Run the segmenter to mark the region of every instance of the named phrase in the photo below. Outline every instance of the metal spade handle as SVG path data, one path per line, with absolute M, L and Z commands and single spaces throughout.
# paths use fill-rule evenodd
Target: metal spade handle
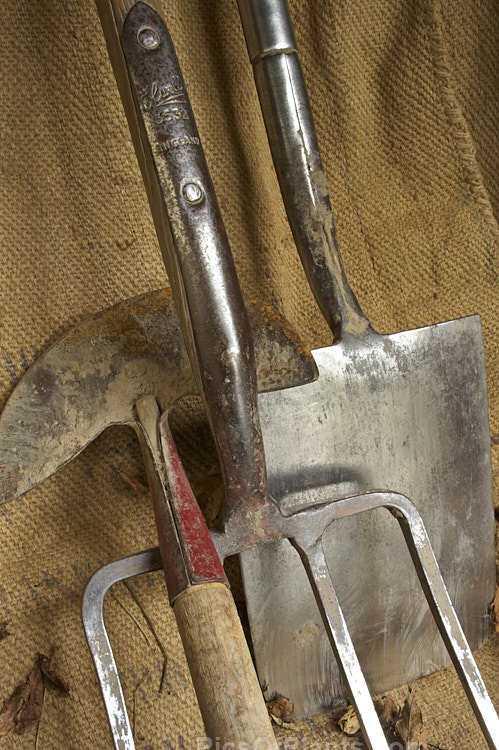
M 320 309 L 337 340 L 343 331 L 361 337 L 369 325 L 346 279 L 339 252 L 333 215 L 311 110 L 286 0 L 238 0 L 239 9 L 274 163 L 289 223 L 310 285 Z
M 182 74 L 169 33 L 162 19 L 150 4 L 128 0 L 97 0 L 97 5 L 149 200 L 182 331 L 218 452 L 226 490 L 225 517 L 242 502 L 263 502 L 267 495 L 265 462 L 257 408 L 257 388 L 252 334 L 227 237 Z

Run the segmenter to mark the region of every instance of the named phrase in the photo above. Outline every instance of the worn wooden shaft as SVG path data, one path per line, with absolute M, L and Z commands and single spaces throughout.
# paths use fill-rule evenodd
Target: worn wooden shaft
M 276 750 L 277 746 L 274 734 L 232 595 L 224 584 L 213 583 L 193 587 L 177 598 L 173 606 L 207 734 L 206 748 L 215 747 L 217 743 L 235 743 L 227 746 L 232 748 L 249 747 L 264 750 Z

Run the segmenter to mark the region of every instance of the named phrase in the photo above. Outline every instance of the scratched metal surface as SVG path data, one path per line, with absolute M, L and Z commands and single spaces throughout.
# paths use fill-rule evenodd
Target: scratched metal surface
M 313 352 L 321 375 L 315 383 L 258 397 L 271 491 L 282 508 L 291 509 L 368 490 L 385 489 L 405 493 L 420 510 L 453 601 L 472 648 L 482 644 L 491 633 L 486 609 L 494 594 L 495 578 L 493 509 L 487 398 L 480 319 L 473 317 L 389 336 L 372 335 L 363 343 L 347 336 L 342 343 Z M 374 693 L 402 685 L 449 663 L 422 593 L 397 522 L 386 511 L 378 510 L 334 524 L 325 533 L 328 565 L 370 687 Z M 298 555 L 286 541 L 243 552 L 242 565 L 254 649 L 261 682 L 267 683 L 269 691 L 292 696 L 297 717 L 327 710 L 345 695 L 319 613 Z

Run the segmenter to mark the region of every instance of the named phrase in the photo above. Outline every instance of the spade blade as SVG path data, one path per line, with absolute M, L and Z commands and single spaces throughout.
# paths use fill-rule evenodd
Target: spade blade
M 486 378 L 480 319 L 476 316 L 389 336 L 370 333 L 362 340 L 349 336 L 330 347 L 312 352 L 319 369 L 319 380 L 302 387 L 259 396 L 259 405 L 271 493 L 283 509 L 289 510 L 378 488 L 407 494 L 421 513 L 453 602 L 472 649 L 482 644 L 491 633 L 486 609 L 495 591 L 494 527 Z M 447 654 L 429 611 L 397 522 L 383 509 L 335 523 L 325 533 L 326 559 L 365 675 L 373 694 L 401 685 L 449 664 Z M 270 693 L 276 692 L 293 699 L 297 718 L 326 710 L 346 696 L 301 560 L 289 543 L 285 541 L 245 551 L 241 557 L 254 650 L 261 682 L 267 684 Z

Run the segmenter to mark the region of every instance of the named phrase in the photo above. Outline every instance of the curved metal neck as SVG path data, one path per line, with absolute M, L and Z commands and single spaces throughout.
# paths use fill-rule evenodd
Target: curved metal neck
M 310 285 L 320 309 L 337 340 L 344 331 L 361 338 L 370 327 L 346 279 L 338 247 L 334 220 L 310 105 L 296 46 L 291 20 L 285 0 L 238 0 L 240 12 L 250 58 L 253 64 L 255 79 L 277 176 L 291 229 Z

